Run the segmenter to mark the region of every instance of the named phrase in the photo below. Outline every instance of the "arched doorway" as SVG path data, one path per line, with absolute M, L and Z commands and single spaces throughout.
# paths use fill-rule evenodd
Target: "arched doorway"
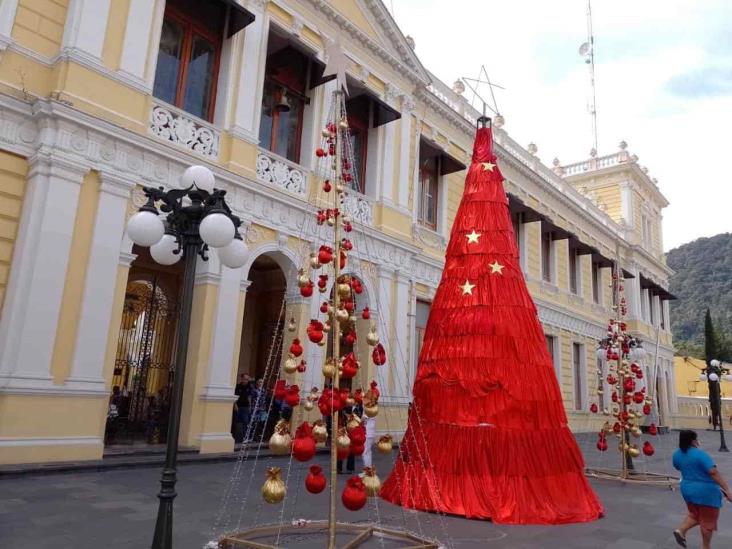
M 150 256 L 147 248 L 134 247 L 133 251 L 137 256 L 129 272 L 115 358 L 105 435 L 105 444 L 131 444 L 142 441 L 152 444 L 165 442 L 170 395 L 172 385 L 176 330 L 178 317 L 178 300 L 183 268 L 180 263 L 169 267 L 159 265 Z

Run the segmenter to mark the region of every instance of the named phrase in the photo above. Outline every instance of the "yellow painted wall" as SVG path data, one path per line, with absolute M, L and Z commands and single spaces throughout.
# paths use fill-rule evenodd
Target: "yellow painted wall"
M 28 166 L 26 159 L 0 150 L 0 314 L 1 312 L 10 271 L 12 258 L 24 196 Z
M 119 67 L 123 45 L 124 37 L 126 30 L 128 11 L 129 13 L 129 0 L 113 0 L 110 5 L 110 9 L 104 45 L 102 52 L 102 60 L 105 66 L 116 71 Z
M 85 176 L 81 186 L 65 282 L 64 290 L 58 322 L 51 368 L 51 373 L 56 384 L 61 384 L 69 374 L 75 348 L 79 314 L 83 296 L 87 268 L 99 196 L 99 177 L 97 172 L 92 171 Z
M 52 56 L 58 53 L 63 36 L 68 0 L 20 0 L 17 9 L 15 22 L 12 32 L 12 36 L 19 44 L 45 56 Z

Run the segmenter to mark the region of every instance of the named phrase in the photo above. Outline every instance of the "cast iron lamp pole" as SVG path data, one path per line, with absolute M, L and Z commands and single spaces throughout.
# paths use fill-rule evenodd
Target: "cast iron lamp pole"
M 729 452 L 726 443 L 724 435 L 722 411 L 721 388 L 721 383 L 723 374 L 725 381 L 732 381 L 732 376 L 729 369 L 722 366 L 719 360 L 714 359 L 709 362 L 707 367 L 702 370 L 701 379 L 708 381 L 710 406 L 712 410 L 712 420 L 713 426 L 716 419 L 720 429 L 720 452 Z
M 224 199 L 226 191 L 214 188 L 214 176 L 206 167 L 194 166 L 186 170 L 182 178 L 182 189 L 143 188 L 148 201 L 130 220 L 127 229 L 130 237 L 137 245 L 150 246 L 150 254 L 159 264 L 172 265 L 182 257 L 184 261 L 184 277 L 177 329 L 177 338 L 168 426 L 166 456 L 160 482 L 159 505 L 152 549 L 172 549 L 173 500 L 176 496 L 175 486 L 177 479 L 176 467 L 182 403 L 197 258 L 208 260 L 209 246 L 216 248 L 221 262 L 231 268 L 241 267 L 247 259 L 247 249 L 237 231 L 242 222 L 231 211 Z M 167 215 L 165 225 L 158 215 L 156 203 L 161 203 L 160 210 Z

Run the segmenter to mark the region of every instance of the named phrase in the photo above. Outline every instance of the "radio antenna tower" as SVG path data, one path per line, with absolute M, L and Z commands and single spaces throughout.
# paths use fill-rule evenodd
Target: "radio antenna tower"
M 590 93 L 587 106 L 591 119 L 591 125 L 593 144 L 593 150 L 597 152 L 598 146 L 597 115 L 596 104 L 595 68 L 594 55 L 594 37 L 592 25 L 592 21 L 591 0 L 587 1 L 587 41 L 582 44 L 579 49 L 579 54 L 585 57 L 585 62 L 588 66 L 590 79 Z

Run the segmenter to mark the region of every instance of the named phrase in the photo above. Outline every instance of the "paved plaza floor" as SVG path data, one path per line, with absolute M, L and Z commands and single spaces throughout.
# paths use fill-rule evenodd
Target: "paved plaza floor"
M 0 548 L 67 549 L 133 549 L 149 547 L 157 509 L 159 467 L 137 467 L 104 471 L 21 476 L 0 480 Z M 406 511 L 380 500 L 371 499 L 365 508 L 357 512 L 348 512 L 338 503 L 341 520 L 354 522 L 379 522 L 383 525 L 411 530 L 439 539 L 449 548 L 602 548 L 635 549 L 676 547 L 671 532 L 683 516 L 685 508 L 678 490 L 644 485 L 624 485 L 618 482 L 592 479 L 592 484 L 605 505 L 606 517 L 593 523 L 558 526 L 503 526 L 481 521 Z M 224 502 L 236 462 L 187 464 L 180 467 L 174 524 L 176 549 L 200 548 L 214 536 L 214 528 L 244 527 L 269 523 L 289 523 L 294 519 L 321 519 L 327 515 L 327 499 L 325 493 L 315 496 L 307 493 L 303 486 L 308 464 L 292 463 L 285 504 L 265 505 L 259 494 L 266 467 L 276 465 L 286 472 L 290 463 L 288 458 L 262 458 L 254 465 L 253 454 L 242 464 L 236 489 Z M 676 444 L 677 433 L 654 438 L 658 453 L 652 458 L 638 458 L 637 470 L 671 474 L 670 456 Z M 612 467 L 618 465 L 618 452 L 599 453 L 594 448 L 594 437 L 580 436 L 579 441 L 589 467 Z M 701 432 L 702 446 L 709 451 L 728 480 L 732 481 L 732 454 L 718 454 L 718 434 Z M 732 548 L 732 509 L 724 508 L 720 518 L 720 529 L 714 540 L 714 548 Z M 390 469 L 390 457 L 378 456 L 375 463 L 383 478 Z M 689 547 L 700 547 L 699 531 L 689 533 Z M 325 467 L 327 456 L 318 456 L 316 460 Z

